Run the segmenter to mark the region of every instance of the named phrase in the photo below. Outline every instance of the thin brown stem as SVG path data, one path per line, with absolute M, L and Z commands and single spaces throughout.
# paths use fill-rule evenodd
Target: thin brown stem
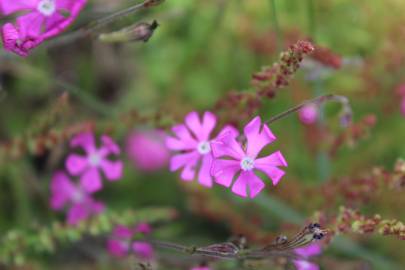
M 318 106 L 328 102 L 337 102 L 341 103 L 343 107 L 342 112 L 341 121 L 345 120 L 350 121 L 352 111 L 348 100 L 347 97 L 333 94 L 328 94 L 326 95 L 320 96 L 310 100 L 305 101 L 296 106 L 289 109 L 288 110 L 276 115 L 272 117 L 268 120 L 266 122 L 267 124 L 271 124 L 277 121 L 286 117 L 295 112 L 297 112 L 304 107 L 310 104 L 314 104 Z

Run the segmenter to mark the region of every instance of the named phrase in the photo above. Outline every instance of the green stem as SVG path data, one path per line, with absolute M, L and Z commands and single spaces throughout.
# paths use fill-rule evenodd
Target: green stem
M 281 51 L 283 46 L 282 41 L 282 39 L 280 27 L 277 13 L 276 0 L 270 0 L 271 10 L 271 14 L 273 27 L 276 34 L 276 39 L 278 51 Z
M 307 4 L 308 22 L 309 33 L 311 37 L 314 42 L 316 41 L 316 18 L 315 5 L 314 0 L 307 0 Z

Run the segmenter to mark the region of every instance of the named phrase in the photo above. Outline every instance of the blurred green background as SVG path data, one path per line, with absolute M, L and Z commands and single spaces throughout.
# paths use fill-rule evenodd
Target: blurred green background
M 303 225 L 314 212 L 325 207 L 323 194 L 309 191 L 348 178 L 360 178 L 370 173 L 377 165 L 391 171 L 396 160 L 405 154 L 405 118 L 400 112 L 400 98 L 396 89 L 404 82 L 405 60 L 405 2 L 401 0 L 274 0 L 222 0 L 202 1 L 168 0 L 161 5 L 117 21 L 104 31 L 115 30 L 134 22 L 157 20 L 160 25 L 148 43 L 105 44 L 86 38 L 75 42 L 49 48 L 39 47 L 30 57 L 23 59 L 0 52 L 0 139 L 3 145 L 17 139 L 28 141 L 29 150 L 20 155 L 1 152 L 0 157 L 0 230 L 3 234 L 11 229 L 27 230 L 33 226 L 45 226 L 55 219 L 62 220 L 64 216 L 50 212 L 47 205 L 48 187 L 52 171 L 63 166 L 63 160 L 69 151 L 66 142 L 57 143 L 39 155 L 30 141 L 51 129 L 60 130 L 79 122 L 90 121 L 99 127 L 99 132 L 112 129 L 113 136 L 123 145 L 127 134 L 134 128 L 153 127 L 157 124 L 167 127 L 182 120 L 185 114 L 193 110 L 212 110 L 216 102 L 231 90 L 250 90 L 251 75 L 278 60 L 279 53 L 299 39 L 309 39 L 342 59 L 342 66 L 337 70 L 313 60 L 317 66 L 300 69 L 289 86 L 278 92 L 276 98 L 263 101 L 260 114 L 264 120 L 309 98 L 329 93 L 348 96 L 353 110 L 353 122 L 361 131 L 359 137 L 354 128 L 345 129 L 339 125 L 337 104 L 326 105 L 319 126 L 304 126 L 295 114 L 270 125 L 278 139 L 269 150 L 281 149 L 288 162 L 287 174 L 277 188 L 268 187 L 268 192 L 252 201 L 235 198 L 229 190 L 217 187 L 208 191 L 196 185 L 181 182 L 177 173 L 170 173 L 166 170 L 147 174 L 137 170 L 125 156 L 126 165 L 124 178 L 116 183 L 109 183 L 97 197 L 105 201 L 112 212 L 153 206 L 175 208 L 179 214 L 175 220 L 160 226 L 156 233 L 159 238 L 200 245 L 227 240 L 235 233 L 235 220 L 229 216 L 215 217 L 202 210 L 200 204 L 212 209 L 224 204 L 245 220 L 247 225 L 254 224 L 272 235 L 288 232 L 293 224 Z M 320 262 L 322 269 L 403 269 L 405 244 L 394 237 L 348 235 L 335 241 Z M 101 242 L 84 239 L 92 252 L 78 251 L 74 245 L 57 249 L 53 255 L 45 255 L 29 260 L 24 269 L 111 269 L 129 269 L 125 263 L 119 263 L 106 255 Z M 355 205 L 366 215 L 381 214 L 384 218 L 405 220 L 403 190 L 377 193 L 368 204 Z M 122 1 L 90 1 L 73 28 L 77 28 L 99 17 L 135 3 Z M 137 118 L 129 125 L 119 120 L 121 116 L 135 111 L 145 117 L 145 121 Z M 337 203 L 328 210 L 337 214 L 339 205 L 346 205 L 340 194 L 334 194 Z M 69 105 L 58 106 L 62 93 L 69 93 Z M 229 261 L 217 269 L 240 269 Z M 343 133 L 344 141 L 331 153 L 336 141 Z M 364 124 L 365 117 L 375 119 L 375 125 Z M 241 119 L 241 127 L 248 120 Z

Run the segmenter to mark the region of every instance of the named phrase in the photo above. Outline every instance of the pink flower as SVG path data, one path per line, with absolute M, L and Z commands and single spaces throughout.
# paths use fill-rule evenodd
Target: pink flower
M 129 135 L 127 140 L 126 149 L 128 154 L 130 158 L 133 162 L 135 166 L 141 170 L 146 171 L 155 171 L 165 167 L 168 162 L 169 158 L 169 151 L 164 143 L 165 136 L 163 132 L 158 130 L 149 130 L 145 131 L 135 131 Z
M 108 180 L 113 181 L 119 180 L 122 177 L 123 165 L 122 161 L 112 161 L 106 158 L 110 155 L 116 155 L 120 154 L 120 148 L 111 138 L 105 135 L 101 136 L 101 140 L 102 144 L 100 148 L 96 148 L 93 134 L 89 132 L 81 133 L 75 136 L 70 142 L 71 147 L 81 147 L 85 152 L 85 156 L 76 154 L 70 154 L 66 161 L 66 167 L 69 173 L 75 176 L 81 175 L 80 181 L 84 189 L 88 192 L 94 192 L 99 190 L 102 188 L 102 184 L 99 170 L 101 169 Z
M 195 177 L 197 167 L 199 167 L 198 178 L 199 183 L 207 187 L 212 187 L 213 181 L 210 171 L 212 163 L 212 158 L 210 142 L 211 142 L 211 134 L 216 125 L 216 116 L 210 112 L 205 112 L 201 123 L 197 112 L 192 112 L 185 116 L 185 124 L 180 124 L 173 127 L 172 130 L 176 137 L 168 136 L 166 139 L 166 146 L 170 149 L 179 152 L 171 158 L 170 165 L 170 170 L 175 171 L 182 168 L 181 178 L 186 181 L 192 181 Z M 221 134 L 225 132 L 236 136 L 237 132 L 234 128 L 227 126 L 219 133 Z
M 285 173 L 277 166 L 287 166 L 287 163 L 280 151 L 278 151 L 266 157 L 258 158 L 258 155 L 265 146 L 273 142 L 276 138 L 266 124 L 262 125 L 260 117 L 256 117 L 244 127 L 244 134 L 247 139 L 247 143 L 244 147 L 236 141 L 236 137 L 228 132 L 224 133 L 211 143 L 212 152 L 214 157 L 211 172 L 215 178 L 216 182 L 229 188 L 237 174 L 238 176 L 232 187 L 232 192 L 240 196 L 245 197 L 249 195 L 252 199 L 261 192 L 265 185 L 261 179 L 255 174 L 255 170 L 261 171 L 271 178 L 273 185 L 277 185 Z
M 85 192 L 81 186 L 77 186 L 71 182 L 71 181 L 66 175 L 66 174 L 58 170 L 53 176 L 51 183 L 51 195 L 50 204 L 52 209 L 57 210 L 62 210 L 66 206 L 69 208 L 67 218 L 67 222 L 70 224 L 76 224 L 80 221 L 86 219 L 91 215 L 97 214 L 101 213 L 104 209 L 104 205 L 100 202 L 95 201 L 90 195 Z
M 211 270 L 211 268 L 207 266 L 200 266 L 196 267 L 194 267 L 190 270 Z
M 6 23 L 1 29 L 1 34 L 4 48 L 17 54 L 24 57 L 28 55 L 30 51 L 39 45 L 43 42 L 43 37 L 23 37 L 19 31 L 10 23 Z
M 401 113 L 405 118 L 405 95 L 402 99 L 401 104 Z
M 151 230 L 148 224 L 141 223 L 133 229 L 120 225 L 116 226 L 112 233 L 112 237 L 108 240 L 107 247 L 110 254 L 117 257 L 122 257 L 127 256 L 131 249 L 139 258 L 146 260 L 151 260 L 154 256 L 154 252 L 153 248 L 149 243 L 141 241 L 132 241 L 132 239 L 136 234 L 140 233 L 145 235 L 150 233 Z
M 20 55 L 25 56 L 29 53 L 29 51 L 37 46 L 44 40 L 59 34 L 67 28 L 74 20 L 78 15 L 85 4 L 87 0 L 0 0 L 0 13 L 6 15 L 19 12 L 24 13 L 16 18 L 16 26 L 8 24 L 3 26 L 2 33 L 4 43 L 4 49 L 12 51 Z
M 319 244 L 317 243 L 301 248 L 298 248 L 294 250 L 295 253 L 305 258 L 308 258 L 319 254 L 323 251 L 322 250 Z M 309 262 L 305 260 L 294 260 L 294 263 L 297 269 L 298 270 L 320 270 L 319 266 L 313 263 Z
M 303 123 L 308 125 L 313 124 L 317 121 L 318 115 L 318 109 L 317 105 L 313 104 L 308 104 L 299 110 L 299 118 L 301 121 Z

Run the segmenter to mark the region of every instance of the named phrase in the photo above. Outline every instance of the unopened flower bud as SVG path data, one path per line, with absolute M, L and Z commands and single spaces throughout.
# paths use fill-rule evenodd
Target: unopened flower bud
M 153 34 L 155 30 L 159 25 L 155 19 L 152 23 L 139 23 L 135 25 L 131 26 L 115 32 L 101 34 L 98 39 L 103 42 L 110 43 L 118 43 L 138 41 L 142 41 L 146 42 L 150 39 Z

